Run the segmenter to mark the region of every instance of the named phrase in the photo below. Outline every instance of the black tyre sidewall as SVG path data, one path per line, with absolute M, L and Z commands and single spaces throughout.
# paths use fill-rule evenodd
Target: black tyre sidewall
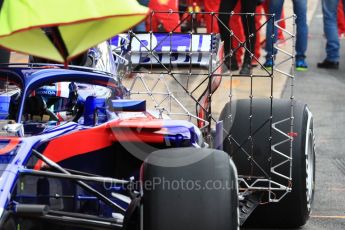
M 298 227 L 304 225 L 308 219 L 310 214 L 310 209 L 308 209 L 307 197 L 306 180 L 307 175 L 305 150 L 306 144 L 308 120 L 308 113 L 307 106 L 302 103 L 294 102 L 294 132 L 298 134 L 294 138 L 293 147 L 292 190 L 279 203 L 272 203 L 265 205 L 260 205 L 251 215 L 245 223 L 246 226 L 265 227 L 281 227 L 285 228 L 290 227 Z M 291 102 L 287 100 L 272 104 L 274 107 L 273 111 L 280 111 L 275 113 L 274 114 L 274 120 L 277 121 L 290 117 L 290 111 L 289 107 Z M 224 108 L 219 119 L 226 119 L 230 110 L 228 103 Z M 264 111 L 269 111 L 270 107 L 270 104 L 262 101 L 256 101 L 261 105 L 260 108 Z M 231 149 L 231 146 L 225 138 L 224 143 L 224 151 L 230 153 Z M 235 116 L 234 123 L 239 121 L 237 119 L 244 119 L 248 122 L 248 117 L 239 116 Z M 241 170 L 241 162 L 235 162 L 238 169 Z M 313 133 L 313 128 L 312 119 L 310 121 L 310 129 Z M 224 128 L 230 130 L 231 127 L 225 123 Z M 314 181 L 315 179 L 315 154 L 314 156 Z M 249 103 L 244 101 L 239 101 L 236 103 Z M 284 132 L 289 132 L 288 127 L 285 128 Z M 283 152 L 289 152 L 288 147 Z M 237 108 L 244 108 L 242 107 L 237 105 Z M 246 161 L 242 164 L 248 164 Z M 313 200 L 312 196 L 311 203 Z
M 199 180 L 203 183 L 209 180 L 218 180 L 227 181 L 234 185 L 229 189 L 212 191 L 207 189 L 195 190 L 174 190 L 163 188 L 158 186 L 153 189 L 147 189 L 143 188 L 143 194 L 141 212 L 142 220 L 144 229 L 151 230 L 158 230 L 162 229 L 169 230 L 178 229 L 182 230 L 197 229 L 210 229 L 215 228 L 221 230 L 238 230 L 238 193 L 236 168 L 227 154 L 222 151 L 211 149 L 180 148 L 176 149 L 169 149 L 154 151 L 145 161 L 143 166 L 142 183 L 146 183 L 154 178 L 164 178 L 169 181 L 182 179 L 187 180 Z M 158 158 L 167 154 L 172 161 L 174 154 L 178 155 L 177 158 L 183 155 L 205 154 L 205 158 L 193 164 L 179 167 L 161 167 L 150 163 L 156 161 L 151 157 L 158 154 Z

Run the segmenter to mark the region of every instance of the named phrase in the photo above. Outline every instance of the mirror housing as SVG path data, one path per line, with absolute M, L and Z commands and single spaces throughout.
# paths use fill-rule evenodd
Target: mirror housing
M 17 123 L 12 123 L 10 124 L 6 124 L 3 128 L 7 133 L 16 135 L 21 136 L 23 136 L 24 132 L 24 128 L 23 124 Z

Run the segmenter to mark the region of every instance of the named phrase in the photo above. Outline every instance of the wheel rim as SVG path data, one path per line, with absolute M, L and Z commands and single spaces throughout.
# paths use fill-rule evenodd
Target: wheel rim
M 307 200 L 307 206 L 308 210 L 310 210 L 313 199 L 314 187 L 314 161 L 315 156 L 314 151 L 314 137 L 313 132 L 310 128 L 307 133 L 307 137 L 306 162 L 306 186 L 307 192 L 306 190 Z

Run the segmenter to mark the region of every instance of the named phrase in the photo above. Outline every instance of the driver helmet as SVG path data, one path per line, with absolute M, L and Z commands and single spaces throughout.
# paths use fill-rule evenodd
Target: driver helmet
M 52 120 L 65 121 L 69 120 L 74 117 L 77 111 L 78 94 L 77 89 L 77 85 L 72 82 L 59 82 L 43 86 L 33 91 L 32 96 L 42 98 L 44 104 L 45 110 L 49 110 L 53 114 L 56 116 L 53 118 L 50 117 L 49 120 Z

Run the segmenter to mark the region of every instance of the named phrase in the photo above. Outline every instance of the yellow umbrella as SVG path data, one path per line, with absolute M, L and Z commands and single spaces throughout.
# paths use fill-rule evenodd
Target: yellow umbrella
M 71 58 L 77 56 L 91 47 L 109 38 L 130 28 L 143 20 L 146 16 L 148 12 L 148 8 L 139 5 L 136 0 L 4 0 L 0 12 L 0 45 L 8 49 L 48 59 L 66 64 Z

